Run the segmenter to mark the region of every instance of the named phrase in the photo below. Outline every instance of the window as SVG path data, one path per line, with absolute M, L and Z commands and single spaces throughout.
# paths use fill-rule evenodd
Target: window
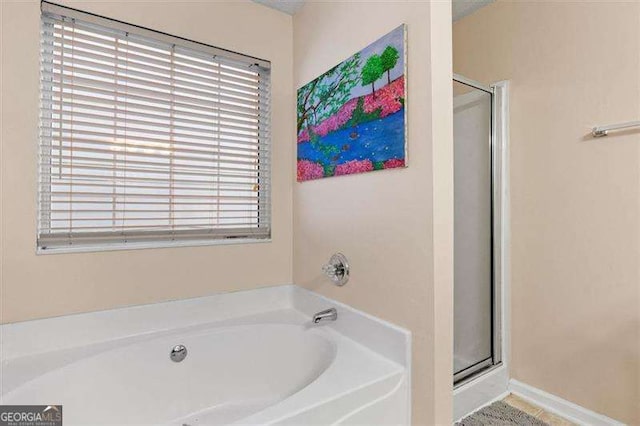
M 270 235 L 269 89 L 270 85 L 270 62 L 44 2 L 42 6 L 41 67 L 41 127 L 40 132 L 38 242 L 39 251 L 65 248 L 98 249 L 181 244 L 197 244 L 226 239 L 268 239 Z

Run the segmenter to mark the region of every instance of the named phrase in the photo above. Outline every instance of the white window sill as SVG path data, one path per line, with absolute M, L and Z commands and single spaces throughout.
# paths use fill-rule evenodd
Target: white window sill
M 102 245 L 96 245 L 62 246 L 44 249 L 38 247 L 36 251 L 36 255 L 47 255 L 77 253 L 83 253 L 113 251 L 168 248 L 185 247 L 218 246 L 228 245 L 247 244 L 268 243 L 272 242 L 272 238 L 257 239 L 251 238 L 228 238 L 230 239 L 208 240 L 180 241 L 165 241 L 143 242 L 119 243 L 109 243 Z

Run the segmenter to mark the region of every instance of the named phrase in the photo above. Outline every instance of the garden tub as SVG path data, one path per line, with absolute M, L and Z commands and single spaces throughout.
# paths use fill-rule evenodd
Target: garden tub
M 15 324 L 3 325 L 2 391 L 0 402 L 6 405 L 63 405 L 64 425 L 192 425 L 261 424 L 408 424 L 409 369 L 407 365 L 342 332 L 332 325 L 313 325 L 307 312 L 302 312 L 292 302 L 297 298 L 306 308 L 336 306 L 340 314 L 336 323 L 348 321 L 382 327 L 383 323 L 290 285 L 256 292 L 280 291 L 287 299 L 261 307 L 237 305 L 236 312 L 224 312 L 221 319 L 206 313 L 208 304 L 214 312 L 225 295 Z M 163 311 L 168 316 L 184 316 L 171 327 L 169 321 L 158 329 L 143 329 L 144 324 L 154 324 Z M 196 304 L 198 314 L 189 319 L 189 304 Z M 177 347 L 181 349 L 181 357 L 172 360 L 171 351 Z M 28 335 L 46 342 L 29 343 Z M 57 333 L 63 341 L 56 340 L 50 333 Z M 24 346 L 7 350 L 7 345 Z M 124 321 L 128 317 L 132 319 L 133 325 Z

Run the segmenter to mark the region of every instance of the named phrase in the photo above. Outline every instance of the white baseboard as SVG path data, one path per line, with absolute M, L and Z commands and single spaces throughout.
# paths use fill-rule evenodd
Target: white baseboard
M 458 420 L 498 400 L 502 399 L 508 395 L 508 386 L 509 382 L 508 371 L 505 365 L 503 365 L 485 373 L 471 381 L 460 386 L 453 391 L 453 418 Z
M 625 424 L 592 411 L 554 395 L 513 379 L 509 380 L 509 391 L 517 396 L 530 402 L 551 413 L 556 414 L 572 422 L 580 425 L 601 426 L 622 426 Z

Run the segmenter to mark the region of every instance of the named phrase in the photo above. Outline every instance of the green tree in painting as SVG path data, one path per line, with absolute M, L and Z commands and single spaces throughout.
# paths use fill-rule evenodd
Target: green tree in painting
M 383 72 L 386 71 L 388 79 L 388 84 L 390 84 L 390 70 L 395 67 L 399 58 L 399 53 L 397 49 L 392 46 L 387 46 L 381 55 L 381 59 Z
M 351 90 L 359 81 L 358 71 L 360 64 L 360 54 L 358 53 L 334 67 L 316 79 L 299 89 L 297 93 L 297 129 L 299 133 L 305 127 L 311 132 L 312 126 L 333 115 L 350 99 Z
M 375 81 L 379 79 L 384 71 L 382 64 L 382 60 L 380 56 L 376 54 L 372 54 L 367 60 L 361 71 L 361 81 L 363 86 L 370 84 L 372 85 L 372 93 L 375 98 L 375 87 L 374 85 Z

